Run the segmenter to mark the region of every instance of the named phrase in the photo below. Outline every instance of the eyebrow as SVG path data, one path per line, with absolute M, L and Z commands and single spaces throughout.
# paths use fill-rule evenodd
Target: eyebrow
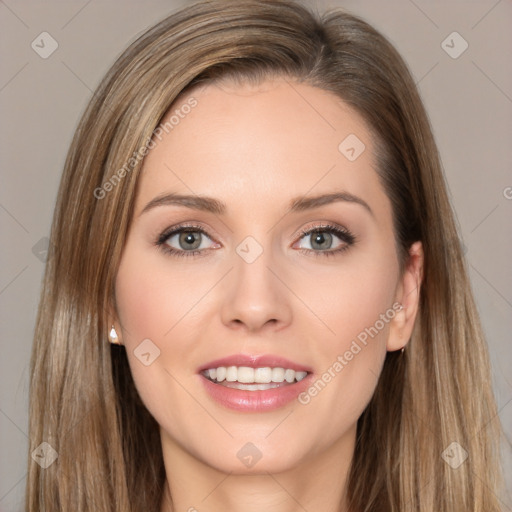
M 167 193 L 156 197 L 146 204 L 139 216 L 157 207 L 175 205 L 197 210 L 204 211 L 219 215 L 225 214 L 227 210 L 226 204 L 219 200 L 207 196 L 193 195 L 186 195 L 171 193 Z M 300 212 L 316 208 L 325 205 L 337 202 L 345 202 L 357 204 L 363 207 L 373 216 L 375 216 L 369 205 L 361 198 L 345 191 L 331 193 L 308 197 L 299 197 L 291 200 L 289 208 L 290 212 Z

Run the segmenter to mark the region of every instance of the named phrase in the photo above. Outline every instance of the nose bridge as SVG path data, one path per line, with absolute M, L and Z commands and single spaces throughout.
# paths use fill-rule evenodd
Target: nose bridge
M 279 273 L 276 255 L 273 253 L 271 236 L 266 236 L 260 235 L 261 244 L 254 236 L 247 236 L 236 247 L 233 256 L 233 269 L 228 278 L 229 282 L 226 286 L 222 308 L 222 320 L 226 325 L 243 324 L 250 330 L 256 330 L 269 323 L 282 325 L 289 322 L 291 318 L 291 312 L 289 299 L 286 288 L 274 274 Z
M 272 253 L 271 241 L 269 236 L 263 243 L 258 242 L 254 237 L 249 236 L 239 243 L 235 250 L 236 256 L 234 259 L 235 272 L 234 273 L 239 284 L 238 288 L 253 288 L 254 292 L 259 286 L 270 291 L 268 281 L 271 274 L 269 267 L 272 267 L 276 257 Z

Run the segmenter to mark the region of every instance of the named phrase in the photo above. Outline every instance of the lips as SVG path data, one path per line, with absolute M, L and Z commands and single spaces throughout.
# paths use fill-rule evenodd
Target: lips
M 309 386 L 312 375 L 311 368 L 278 356 L 270 355 L 250 355 L 238 354 L 208 362 L 197 370 L 208 395 L 215 401 L 225 407 L 239 411 L 254 412 L 261 412 L 273 410 L 287 405 Z

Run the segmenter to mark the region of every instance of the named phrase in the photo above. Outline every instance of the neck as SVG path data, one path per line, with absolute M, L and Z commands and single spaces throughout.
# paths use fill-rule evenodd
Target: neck
M 313 455 L 287 470 L 273 473 L 270 468 L 247 474 L 222 471 L 207 464 L 186 451 L 161 430 L 161 435 L 164 460 L 167 478 L 161 512 L 200 512 L 207 509 L 212 510 L 255 512 L 298 512 L 320 510 L 324 512 L 348 512 L 346 501 L 346 484 L 355 443 L 355 428 L 324 451 Z

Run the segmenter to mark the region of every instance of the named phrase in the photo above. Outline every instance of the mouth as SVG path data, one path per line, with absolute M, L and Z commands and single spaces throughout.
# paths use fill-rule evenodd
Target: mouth
M 252 391 L 261 391 L 286 386 L 301 381 L 308 375 L 308 371 L 296 371 L 290 368 L 276 367 L 259 367 L 255 368 L 244 366 L 222 366 L 201 371 L 201 374 L 210 381 L 228 388 Z
M 211 362 L 199 369 L 199 375 L 208 395 L 216 402 L 225 407 L 239 411 L 254 412 L 261 412 L 273 410 L 283 407 L 288 404 L 302 392 L 310 384 L 312 373 L 310 369 L 279 357 L 271 356 L 254 356 L 238 355 Z

